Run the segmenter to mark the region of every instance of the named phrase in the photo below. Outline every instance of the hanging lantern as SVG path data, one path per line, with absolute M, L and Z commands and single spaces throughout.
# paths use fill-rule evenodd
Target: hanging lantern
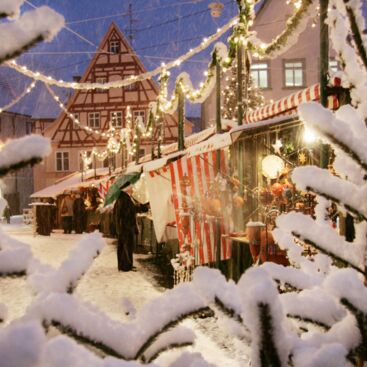
M 211 12 L 211 16 L 216 18 L 221 16 L 224 5 L 220 1 L 217 1 L 210 3 L 208 7 L 210 8 Z

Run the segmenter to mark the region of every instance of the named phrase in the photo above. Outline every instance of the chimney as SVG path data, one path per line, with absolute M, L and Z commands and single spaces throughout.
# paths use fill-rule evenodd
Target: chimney
M 82 77 L 78 75 L 74 75 L 73 77 L 73 81 L 78 83 L 79 81 L 80 83 L 81 78 Z

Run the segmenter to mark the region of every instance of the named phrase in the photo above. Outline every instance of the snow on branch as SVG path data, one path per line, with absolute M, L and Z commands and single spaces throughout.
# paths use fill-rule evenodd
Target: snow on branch
M 0 38 L 5 41 L 0 43 L 0 64 L 8 60 L 18 56 L 37 43 L 46 40 L 51 40 L 57 34 L 64 24 L 64 18 L 46 5 L 42 7 L 26 12 L 15 21 L 8 23 L 4 23 L 0 25 Z
M 15 18 L 20 15 L 19 14 L 20 10 L 20 6 L 24 3 L 24 0 L 2 0 L 0 3 L 0 18 L 8 17 L 11 18 Z
M 0 150 L 0 178 L 10 172 L 24 167 L 28 165 L 33 165 L 42 161 L 43 158 L 51 153 L 51 145 L 49 139 L 38 135 L 30 135 L 17 139 L 8 141 Z
M 292 179 L 296 184 L 298 189 L 306 191 L 311 191 L 329 200 L 331 200 L 345 207 L 345 209 L 356 215 L 361 216 L 365 221 L 367 216 L 367 186 L 358 186 L 353 183 L 334 176 L 326 170 L 313 166 L 307 166 L 305 167 L 297 167 L 292 174 Z
M 332 5 L 345 7 L 338 1 L 333 1 L 333 4 L 330 4 L 331 8 L 328 13 L 328 17 L 327 21 L 330 27 L 330 36 L 334 50 L 335 50 L 343 70 L 342 78 L 344 86 L 351 88 L 350 92 L 353 104 L 357 107 L 361 117 L 366 118 L 367 116 L 367 100 L 363 97 L 367 92 L 367 73 L 360 60 L 357 56 L 354 49 L 348 41 L 350 37 L 350 34 L 346 22 L 345 15 L 337 9 L 333 9 Z
M 158 337 L 156 342 L 149 348 L 145 352 L 142 356 L 142 361 L 149 363 L 153 361 L 161 354 L 165 351 L 188 346 L 192 346 L 195 339 L 195 335 L 193 331 L 187 328 L 180 326 L 175 328 L 164 333 Z
M 303 241 L 316 247 L 321 251 L 330 255 L 361 272 L 364 272 L 363 263 L 363 256 L 365 248 L 365 244 L 350 243 L 346 241 L 330 226 L 321 224 L 313 220 L 310 216 L 299 213 L 291 212 L 286 215 L 278 216 L 276 223 L 279 228 L 284 231 L 290 233 Z
M 270 262 L 267 262 L 263 264 L 262 268 L 266 270 L 273 279 L 285 285 L 291 286 L 297 290 L 301 290 L 311 288 L 316 286 L 322 283 L 323 278 L 321 274 L 315 272 L 315 274 L 307 273 L 303 270 L 292 267 L 288 267 Z
M 34 321 L 27 321 L 21 323 L 19 322 L 10 324 L 10 325 L 4 328 L 0 328 L 0 347 L 1 365 L 4 366 L 29 367 L 36 367 L 40 366 L 41 355 L 46 339 L 44 332 L 40 324 Z
M 345 153 L 358 164 L 367 172 L 367 153 L 364 147 L 367 140 L 367 130 L 365 129 L 364 122 L 358 121 L 358 117 L 353 111 L 353 107 L 344 107 L 344 116 L 349 113 L 349 121 L 337 119 L 332 112 L 314 101 L 300 105 L 298 108 L 300 119 L 305 122 L 307 126 L 323 135 L 329 142 L 336 146 Z
M 336 301 L 336 299 L 320 287 L 315 287 L 312 289 L 308 289 L 295 294 L 295 292 L 282 294 L 279 296 L 284 309 L 288 317 L 297 318 L 303 321 L 311 322 L 322 327 L 329 329 L 334 323 L 339 321 L 346 316 L 346 312 L 342 306 Z
M 92 234 L 85 235 L 74 249 L 70 252 L 68 257 L 57 270 L 53 269 L 50 267 L 40 266 L 34 262 L 29 269 L 31 273 L 27 279 L 32 289 L 38 293 L 43 292 L 65 292 L 72 293 L 81 277 L 88 269 L 91 265 L 95 257 L 99 255 L 105 244 L 102 234 L 96 232 Z
M 271 366 L 278 367 L 287 365 L 292 345 L 289 332 L 285 327 L 285 316 L 278 295 L 276 284 L 265 270 L 260 267 L 258 268 L 250 268 L 241 278 L 238 284 L 238 291 L 241 298 L 243 315 L 245 315 L 245 323 L 251 332 L 252 342 L 252 366 L 256 367 L 261 366 Z
M 19 241 L 12 238 L 8 235 L 0 228 L 0 277 L 11 276 L 21 276 L 25 275 L 29 261 L 32 257 L 32 253 L 29 246 Z
M 159 338 L 168 331 L 173 329 L 180 321 L 199 314 L 208 309 L 205 302 L 190 285 L 184 284 L 166 293 L 165 296 L 154 300 L 142 308 L 133 321 L 125 324 L 112 320 L 106 315 L 91 304 L 83 302 L 74 296 L 63 293 L 53 293 L 41 296 L 31 308 L 27 316 L 31 318 L 37 317 L 39 321 L 54 325 L 62 331 L 76 339 L 100 349 L 105 353 L 126 360 L 140 360 L 156 342 L 160 346 L 154 350 L 157 351 L 163 348 L 162 343 Z M 173 340 L 176 346 L 184 345 L 193 341 L 191 335 L 181 329 Z M 157 353 L 152 353 L 152 357 Z

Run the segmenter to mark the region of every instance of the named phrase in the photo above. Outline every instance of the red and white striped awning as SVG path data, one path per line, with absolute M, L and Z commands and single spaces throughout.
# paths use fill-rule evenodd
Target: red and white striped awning
M 299 91 L 279 100 L 253 111 L 247 112 L 245 115 L 245 123 L 252 123 L 272 118 L 281 115 L 286 115 L 292 113 L 301 104 L 305 102 L 316 101 L 320 99 L 320 84 L 316 84 L 303 90 Z M 340 106 L 336 95 L 332 95 L 328 97 L 328 108 L 335 110 Z M 330 87 L 337 87 L 341 85 L 341 78 L 333 77 L 329 82 Z

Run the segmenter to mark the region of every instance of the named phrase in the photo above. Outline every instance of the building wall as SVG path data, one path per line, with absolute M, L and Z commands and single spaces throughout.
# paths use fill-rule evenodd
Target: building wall
M 254 56 L 252 61 L 253 63 L 265 61 L 269 66 L 269 87 L 261 90 L 264 96 L 266 103 L 280 99 L 289 95 L 308 86 L 318 83 L 319 79 L 319 49 L 320 45 L 319 40 L 319 26 L 317 22 L 313 27 L 313 20 L 310 20 L 305 30 L 300 36 L 297 42 L 284 53 L 274 59 L 257 60 Z M 267 0 L 264 6 L 258 13 L 252 29 L 257 32 L 258 38 L 266 42 L 270 42 L 273 38 L 284 30 L 286 21 L 293 12 L 293 5 L 289 4 L 285 1 L 273 0 Z M 304 64 L 304 84 L 299 87 L 286 87 L 284 80 L 284 62 L 293 60 L 301 60 Z M 207 100 L 202 105 L 202 128 L 205 128 L 215 123 L 215 91 L 213 91 Z M 333 54 L 331 50 L 331 59 Z
M 9 174 L 2 179 L 0 185 L 2 195 L 7 200 L 11 210 L 11 215 L 20 214 L 23 208 L 27 208 L 29 202 L 29 196 L 34 192 L 33 171 L 32 167 L 26 167 L 13 173 Z M 0 139 L 2 143 L 10 139 L 13 139 L 21 137 L 31 133 L 32 129 L 32 122 L 30 116 L 9 112 L 2 112 L 0 115 Z
M 107 145 L 107 139 L 101 135 L 90 134 L 73 122 L 67 114 L 61 113 L 59 117 L 48 127 L 42 133 L 52 140 L 52 152 L 35 171 L 35 190 L 37 191 L 52 184 L 57 180 L 73 172 L 82 170 L 80 153 L 84 151 L 90 151 L 95 148 L 100 151 L 105 150 Z M 88 117 L 90 113 L 99 113 L 100 119 L 100 127 L 96 130 L 107 133 L 113 112 L 122 112 L 122 127 L 126 126 L 125 118 L 128 105 L 132 112 L 145 111 L 145 123 L 147 123 L 150 102 L 156 101 L 158 94 L 158 89 L 154 81 L 149 79 L 136 83 L 132 89 L 131 86 L 106 90 L 100 89 L 85 91 L 74 91 L 67 104 L 68 111 L 78 118 L 81 126 L 89 126 Z M 105 51 L 96 54 L 82 77 L 80 82 L 101 82 L 101 77 L 106 82 L 124 79 L 132 75 L 138 75 L 146 71 L 138 58 L 130 47 L 126 40 L 115 25 L 111 26 L 101 43 L 99 49 Z M 163 144 L 171 143 L 177 140 L 178 133 L 177 122 L 177 116 L 164 115 L 164 137 Z M 56 153 L 68 152 L 69 166 L 64 170 L 57 170 Z M 141 139 L 141 156 L 151 152 L 151 138 Z M 110 46 L 110 41 L 116 41 L 120 43 L 120 51 L 116 54 L 111 53 Z M 116 167 L 122 167 L 122 153 L 118 153 L 115 158 Z M 185 134 L 190 135 L 192 128 L 192 124 L 186 120 L 185 129 Z M 97 168 L 105 166 L 103 162 L 96 160 L 95 164 Z M 157 144 L 157 134 L 154 139 Z

